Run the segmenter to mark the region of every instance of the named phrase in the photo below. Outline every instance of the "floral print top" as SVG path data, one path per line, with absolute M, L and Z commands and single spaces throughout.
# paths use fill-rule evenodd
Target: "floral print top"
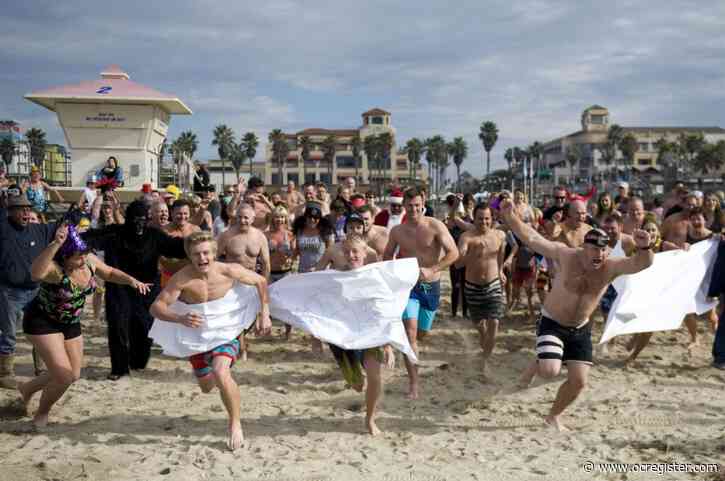
M 97 285 L 94 269 L 88 264 L 91 275 L 88 285 L 85 288 L 75 285 L 68 275 L 64 272 L 60 283 L 56 284 L 42 283 L 36 300 L 36 304 L 40 311 L 48 317 L 48 319 L 65 324 L 75 324 L 80 322 L 87 296 L 95 292 Z

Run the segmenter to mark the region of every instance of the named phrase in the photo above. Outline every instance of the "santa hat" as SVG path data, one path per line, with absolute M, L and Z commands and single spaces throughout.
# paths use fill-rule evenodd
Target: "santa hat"
M 596 186 L 592 185 L 588 192 L 583 195 L 575 193 L 567 193 L 569 202 L 578 201 L 587 202 L 595 195 L 597 191 Z
M 403 192 L 399 190 L 396 190 L 392 191 L 388 199 L 389 203 L 391 204 L 395 204 L 402 205 L 403 201 Z

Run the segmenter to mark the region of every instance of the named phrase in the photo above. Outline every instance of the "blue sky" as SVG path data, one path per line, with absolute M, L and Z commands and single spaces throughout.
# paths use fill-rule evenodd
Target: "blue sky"
M 30 91 L 96 78 L 105 65 L 118 63 L 134 80 L 179 96 L 194 112 L 194 116 L 172 118 L 170 137 L 190 128 L 200 139 L 199 158 L 215 157 L 210 135 L 215 125 L 225 122 L 238 134 L 252 130 L 263 140 L 273 127 L 292 132 L 306 127 L 353 128 L 359 126 L 361 112 L 378 106 L 392 112 L 400 144 L 414 136 L 464 136 L 471 152 L 463 167 L 478 176 L 482 171 L 478 127 L 483 120 L 494 120 L 500 128 L 500 138 L 491 155 L 494 167 L 502 167 L 505 148 L 543 141 L 578 130 L 581 110 L 594 103 L 609 107 L 612 121 L 624 125 L 725 125 L 725 2 L 719 1 L 508 1 L 488 0 L 447 2 L 395 1 L 182 1 L 67 2 L 26 0 L 4 4 L 0 27 L 0 116 L 45 129 L 51 142 L 66 143 L 53 114 L 21 98 Z

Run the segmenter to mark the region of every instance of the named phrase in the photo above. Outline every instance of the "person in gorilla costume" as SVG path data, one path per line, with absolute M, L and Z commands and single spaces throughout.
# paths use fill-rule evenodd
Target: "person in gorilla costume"
M 112 224 L 100 229 L 90 230 L 84 234 L 84 240 L 95 250 L 104 251 L 104 260 L 107 265 L 119 269 L 142 282 L 154 284 L 151 290 L 146 296 L 127 286 L 110 283 L 106 285 L 105 297 L 109 347 L 111 358 L 111 372 L 107 378 L 114 381 L 130 373 L 129 369 L 140 370 L 145 368 L 149 360 L 152 342 L 147 336 L 154 320 L 148 310 L 160 291 L 160 275 L 158 269 L 158 261 L 160 256 L 171 258 L 186 258 L 182 238 L 174 238 L 155 228 L 148 226 L 149 218 L 148 207 L 141 201 L 133 201 L 125 210 L 125 224 Z

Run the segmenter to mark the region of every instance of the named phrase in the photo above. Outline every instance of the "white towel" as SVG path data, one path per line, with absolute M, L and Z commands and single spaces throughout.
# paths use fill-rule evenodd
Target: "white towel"
M 620 276 L 613 284 L 618 293 L 607 320 L 600 342 L 603 343 L 618 335 L 678 329 L 686 315 L 692 313 L 702 314 L 713 308 L 717 304 L 707 300 L 706 295 L 712 268 L 717 252 L 718 241 L 713 240 L 699 242 L 691 247 L 689 251 L 675 250 L 656 254 L 652 265 L 643 271 L 632 275 Z
M 417 259 L 411 258 L 377 263 L 346 272 L 331 270 L 288 276 L 270 286 L 270 310 L 272 317 L 301 329 L 322 340 L 347 349 L 363 349 L 390 344 L 417 362 L 407 338 L 402 320 L 402 314 L 407 304 L 410 292 L 420 276 Z M 185 357 L 210 350 L 235 338 L 245 329 L 252 325 L 260 306 L 256 288 L 235 283 L 234 287 L 221 299 L 202 304 L 191 305 L 176 301 L 170 308 L 178 313 L 197 312 L 205 318 L 204 326 L 195 329 L 156 319 L 149 335 L 170 356 Z

